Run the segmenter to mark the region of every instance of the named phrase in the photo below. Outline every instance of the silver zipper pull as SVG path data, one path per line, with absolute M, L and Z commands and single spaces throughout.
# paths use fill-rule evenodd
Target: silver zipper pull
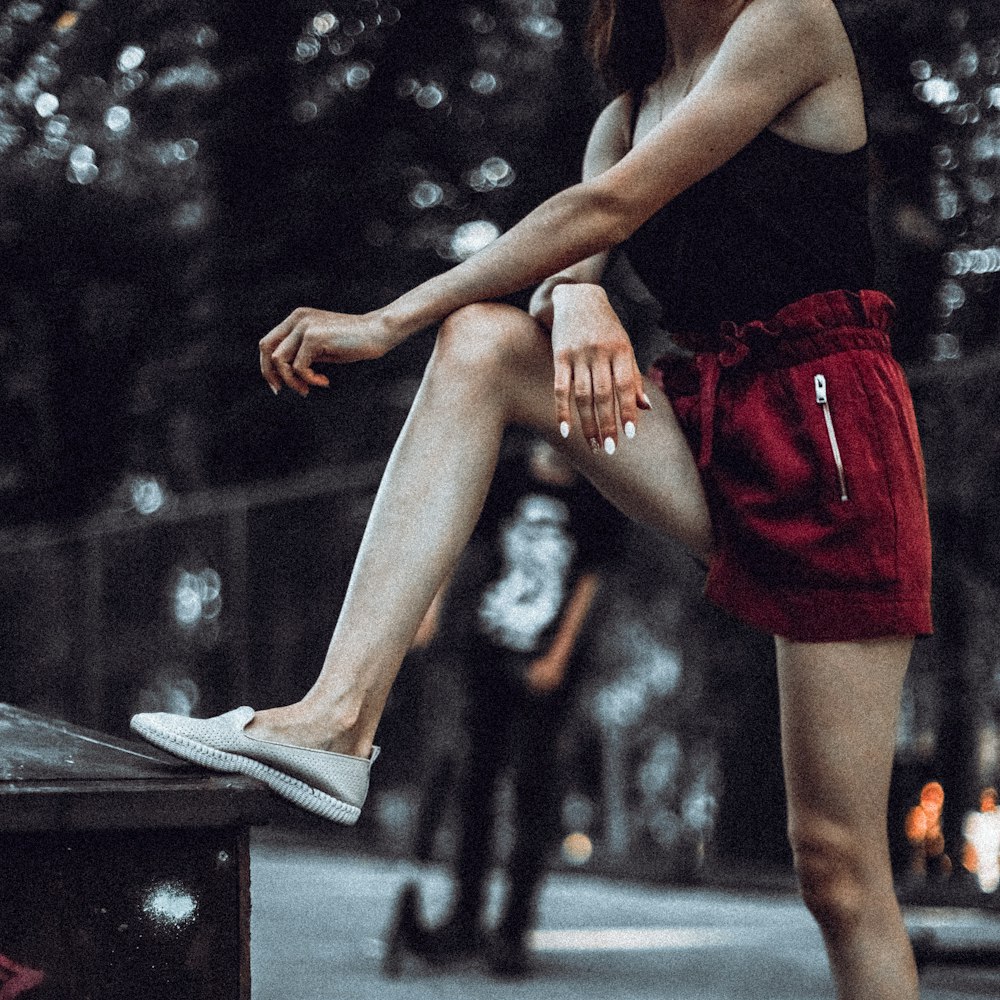
M 843 462 L 836 435 L 828 400 L 826 380 L 824 374 L 814 374 L 814 382 L 816 397 L 816 401 L 822 408 L 837 475 L 840 492 L 840 500 L 845 503 L 848 499 L 846 480 Z

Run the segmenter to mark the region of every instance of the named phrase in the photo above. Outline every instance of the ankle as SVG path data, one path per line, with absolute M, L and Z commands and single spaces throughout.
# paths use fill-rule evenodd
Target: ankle
M 370 757 L 374 732 L 365 727 L 362 720 L 353 714 L 344 715 L 305 701 L 284 707 L 257 712 L 248 729 L 249 735 L 265 740 L 355 756 Z
M 303 701 L 300 706 L 308 716 L 315 720 L 315 724 L 325 732 L 328 743 L 327 749 L 334 752 L 363 757 L 368 757 L 371 753 L 375 728 L 359 706 L 353 706 L 343 703 L 338 703 L 332 707 L 315 707 Z

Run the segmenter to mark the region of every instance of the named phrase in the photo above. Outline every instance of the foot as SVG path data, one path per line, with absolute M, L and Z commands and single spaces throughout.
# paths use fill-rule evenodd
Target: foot
M 245 706 L 214 718 L 198 719 L 166 713 L 145 713 L 132 717 L 131 728 L 152 743 L 186 760 L 222 772 L 243 774 L 261 781 L 284 798 L 309 811 L 336 822 L 352 824 L 357 821 L 368 790 L 370 769 L 379 752 L 375 747 L 367 758 L 250 737 L 244 732 L 255 715 L 253 708 Z
M 386 934 L 386 946 L 382 966 L 382 974 L 389 978 L 398 978 L 402 973 L 405 956 L 410 950 L 410 943 L 418 931 L 419 923 L 419 894 L 417 886 L 413 883 L 409 883 L 404 886 L 398 901 L 390 924 Z
M 482 952 L 484 941 L 475 924 L 452 919 L 437 928 L 420 931 L 410 942 L 410 951 L 432 965 L 451 965 L 463 963 L 476 959 Z
M 340 725 L 328 714 L 318 714 L 300 703 L 291 706 L 258 711 L 243 732 L 248 738 L 287 745 L 368 758 L 372 749 L 372 737 L 358 732 L 358 726 Z
M 402 974 L 407 958 L 415 959 L 435 968 L 453 967 L 475 961 L 484 951 L 484 938 L 475 921 L 465 921 L 454 915 L 438 928 L 427 928 L 420 917 L 419 892 L 415 883 L 407 883 L 400 895 L 386 937 L 386 947 L 382 968 L 383 974 L 391 978 L 397 978 Z
M 491 973 L 499 978 L 510 979 L 519 979 L 527 977 L 531 972 L 531 962 L 525 938 L 522 934 L 511 937 L 503 934 L 496 934 L 490 939 L 487 951 L 487 963 Z

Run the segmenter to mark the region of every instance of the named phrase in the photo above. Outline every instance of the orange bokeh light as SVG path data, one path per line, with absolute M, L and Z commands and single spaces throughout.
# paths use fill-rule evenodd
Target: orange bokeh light
M 908 813 L 906 818 L 905 831 L 907 839 L 912 843 L 922 843 L 926 836 L 928 828 L 928 820 L 927 813 L 919 806 L 914 806 Z
M 943 788 L 941 784 L 937 782 L 929 782 L 922 789 L 920 795 L 920 803 L 922 808 L 929 813 L 935 812 L 939 815 L 942 810 L 945 796 Z

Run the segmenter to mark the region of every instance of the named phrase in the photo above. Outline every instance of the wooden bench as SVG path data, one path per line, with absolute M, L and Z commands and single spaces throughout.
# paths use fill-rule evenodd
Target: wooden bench
M 249 826 L 268 821 L 284 808 L 262 784 L 244 777 L 210 774 L 145 744 L 118 739 L 0 704 L 0 996 L 39 1000 L 250 1000 L 249 906 Z

